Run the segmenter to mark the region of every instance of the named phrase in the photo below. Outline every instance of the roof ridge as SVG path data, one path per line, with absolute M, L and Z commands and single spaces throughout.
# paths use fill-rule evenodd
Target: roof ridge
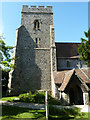
M 68 71 L 64 74 L 66 75 L 75 70 L 76 69 L 73 69 Z
M 85 75 L 88 80 L 90 80 L 88 76 L 86 74 L 81 68 L 79 68 L 84 75 Z
M 67 75 L 66 73 L 64 78 L 62 84 L 60 87 L 61 90 L 62 88 L 62 86 L 65 85 L 64 88 L 65 89 L 71 78 L 73 74 L 75 69 L 71 69 L 73 70 L 68 71 Z M 71 74 L 68 81 L 66 82 L 68 83 L 65 83 L 65 79 L 66 79 L 68 74 L 70 74 L 71 72 Z

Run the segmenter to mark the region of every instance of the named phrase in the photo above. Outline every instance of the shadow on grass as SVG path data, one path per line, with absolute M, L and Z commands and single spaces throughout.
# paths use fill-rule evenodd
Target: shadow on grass
M 9 120 L 18 119 L 22 120 L 23 118 L 26 119 L 30 119 L 28 118 L 32 119 L 36 119 L 45 117 L 45 110 L 34 110 L 26 108 L 22 108 L 9 106 L 2 106 L 2 119 L 0 120 Z
M 2 106 L 2 119 L 0 119 L 1 120 L 16 120 L 14 119 L 19 120 L 34 120 L 32 119 L 39 120 L 46 120 L 45 117 L 45 110 L 36 110 L 27 108 L 23 108 L 10 106 Z M 70 116 L 66 114 L 67 115 L 60 113 L 62 112 L 61 110 L 59 114 L 58 112 L 56 117 L 55 114 L 56 109 L 51 109 L 51 114 L 49 112 L 49 119 L 48 120 L 89 120 L 86 118 L 77 118 L 73 119 L 75 118 L 72 116 Z M 53 111 L 54 113 L 53 115 L 52 113 Z
M 16 120 L 14 119 L 19 120 L 34 120 L 32 119 L 39 120 L 46 120 L 45 117 L 45 110 L 34 110 L 26 108 L 22 108 L 10 106 L 2 106 L 2 119 L 0 120 Z M 49 115 L 49 119 L 47 120 L 68 120 L 68 117 L 67 116 L 63 116 L 62 114 L 62 116 L 58 116 L 58 118 L 56 118 L 57 116 L 56 117 L 51 115 Z

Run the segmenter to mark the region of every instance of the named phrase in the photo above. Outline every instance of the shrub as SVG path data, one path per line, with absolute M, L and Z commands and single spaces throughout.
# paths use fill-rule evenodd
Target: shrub
M 82 115 L 80 109 L 76 107 L 72 108 L 69 108 L 68 110 L 69 114 L 76 116 L 78 115 L 81 116 Z
M 42 92 L 36 92 L 34 96 L 35 103 L 43 103 L 44 105 L 45 101 L 45 94 Z
M 34 102 L 34 101 L 31 91 L 29 91 L 29 93 L 20 94 L 19 97 L 20 101 L 23 102 Z
M 55 105 L 61 105 L 60 101 L 58 100 L 57 100 L 48 94 L 48 104 Z
M 81 116 L 82 115 L 80 111 L 80 109 L 75 107 L 76 108 L 62 108 L 60 109 L 54 106 L 51 106 L 50 104 L 49 109 L 49 114 L 51 115 L 53 115 L 56 116 L 54 115 L 61 116 L 65 117 L 63 116 L 67 117 L 65 116 L 70 117 L 71 116 L 72 117 Z
M 33 95 L 30 90 L 29 93 L 20 94 L 19 97 L 20 101 L 23 102 L 36 103 L 46 104 L 45 103 L 45 93 L 43 92 L 35 92 Z M 51 96 L 48 94 L 48 104 L 59 105 L 61 105 L 60 101 L 59 101 L 55 99 Z

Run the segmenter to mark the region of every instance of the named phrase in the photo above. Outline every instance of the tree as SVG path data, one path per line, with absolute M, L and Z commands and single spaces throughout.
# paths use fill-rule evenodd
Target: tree
M 15 58 L 11 58 L 11 55 L 13 48 L 12 46 L 7 46 L 5 42 L 4 43 L 4 38 L 2 34 L 0 37 L 0 61 L 1 65 L 0 65 L 2 69 L 2 70 L 6 71 L 10 71 L 10 69 L 16 67 L 10 62 Z
M 81 44 L 79 46 L 78 51 L 81 57 L 80 57 L 82 61 L 83 59 L 85 63 L 89 68 L 90 66 L 90 30 L 89 28 L 88 32 L 84 32 L 85 36 L 87 39 L 85 39 L 81 38 Z
M 9 71 L 10 71 L 12 67 L 13 69 L 16 67 L 14 66 L 16 65 L 12 64 L 12 60 L 16 60 L 13 58 L 11 58 L 11 54 L 13 50 L 13 47 L 11 46 L 7 46 L 5 42 L 4 43 L 4 38 L 2 34 L 0 37 L 0 71 L 2 75 L 1 74 L 0 83 L 2 80 L 2 92 L 3 90 L 2 94 L 3 96 L 6 92 L 8 87 Z

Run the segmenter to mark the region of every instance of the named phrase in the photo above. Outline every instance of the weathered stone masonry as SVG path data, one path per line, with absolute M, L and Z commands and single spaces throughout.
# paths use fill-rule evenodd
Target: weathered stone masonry
M 16 31 L 15 46 L 13 52 L 13 57 L 14 57 L 18 58 L 12 62 L 16 65 L 16 66 L 15 70 L 11 70 L 9 74 L 9 85 L 8 83 L 9 93 L 12 95 L 19 94 L 24 92 L 28 92 L 29 90 L 33 91 L 40 90 L 49 90 L 53 97 L 60 100 L 64 105 L 79 104 L 87 104 L 90 99 L 90 80 L 87 73 L 88 70 L 86 65 L 84 65 L 83 61 L 80 61 L 80 57 L 77 50 L 80 43 L 55 43 L 54 32 L 53 21 L 53 17 L 52 6 L 47 6 L 46 8 L 43 6 L 37 6 L 39 7 L 33 6 L 29 7 L 25 5 L 22 9 L 21 25 Z M 57 66 L 56 63 L 56 56 L 57 58 Z
M 29 90 L 33 91 L 38 90 L 45 90 L 47 89 L 51 91 L 54 91 L 55 85 L 54 87 L 53 71 L 57 70 L 56 69 L 56 49 L 54 40 L 54 36 L 53 17 L 52 7 L 48 5 L 45 9 L 44 6 L 38 6 L 38 8 L 35 6 L 31 6 L 30 9 L 27 5 L 23 6 L 22 11 L 21 26 L 17 29 L 16 34 L 16 36 L 15 45 L 13 57 L 14 56 L 19 59 L 13 62 L 15 62 L 16 68 L 15 70 L 10 72 L 9 85 L 8 83 L 9 88 L 9 92 L 12 94 L 17 94 L 29 91 Z

